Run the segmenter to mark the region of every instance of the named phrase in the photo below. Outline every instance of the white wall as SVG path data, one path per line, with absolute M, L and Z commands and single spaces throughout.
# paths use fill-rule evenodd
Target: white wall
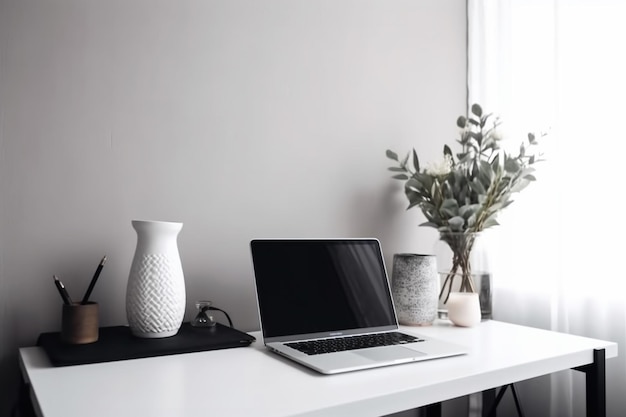
M 187 284 L 188 319 L 196 299 L 210 299 L 230 313 L 237 327 L 247 330 L 258 328 L 248 241 L 255 237 L 302 236 L 375 236 L 381 239 L 389 266 L 394 251 L 431 251 L 435 237 L 416 225 L 423 220 L 417 212 L 404 212 L 405 202 L 399 190 L 392 191 L 384 152 L 388 147 L 402 152 L 416 145 L 424 161 L 439 155 L 442 144 L 456 137 L 455 119 L 465 109 L 465 0 L 217 0 L 151 1 L 132 0 L 0 0 L 0 375 L 1 391 L 17 380 L 16 347 L 34 344 L 39 332 L 59 330 L 61 301 L 52 284 L 52 274 L 58 274 L 78 299 L 102 255 L 109 259 L 92 297 L 101 304 L 101 325 L 125 324 L 125 287 L 136 238 L 130 219 L 172 220 L 185 223 L 178 241 Z

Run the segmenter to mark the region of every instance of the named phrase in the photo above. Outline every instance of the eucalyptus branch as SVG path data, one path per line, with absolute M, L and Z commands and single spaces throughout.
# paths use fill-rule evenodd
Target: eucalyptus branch
M 421 168 L 415 148 L 412 153 L 412 164 L 409 160 L 411 152 L 401 161 L 395 152 L 387 149 L 386 156 L 398 164 L 388 169 L 396 174 L 392 177 L 405 182 L 405 194 L 409 202 L 409 208 L 419 206 L 428 221 L 421 225 L 437 228 L 442 241 L 446 241 L 453 253 L 453 264 L 443 283 L 441 297 L 446 288 L 450 289 L 459 270 L 462 276 L 461 289 L 468 291 L 475 291 L 471 275 L 470 255 L 474 242 L 470 235 L 498 224 L 495 219 L 498 213 L 512 202 L 511 195 L 522 190 L 529 182 L 534 180 L 532 165 L 539 161 L 540 153 L 534 153 L 537 143 L 535 135 L 529 133 L 527 140 L 522 142 L 517 155 L 509 155 L 500 145 L 501 138 L 498 130 L 500 119 L 490 114 L 485 114 L 478 104 L 471 105 L 471 116 L 458 116 L 456 124 L 461 130 L 459 142 L 462 151 L 456 155 L 456 162 L 449 146 L 444 146 L 442 161 Z M 457 242 L 444 236 L 451 233 L 468 235 L 465 242 Z
M 497 198 L 496 195 L 501 179 L 498 175 L 495 180 L 488 189 L 486 202 L 484 203 L 483 208 L 480 212 L 477 220 L 474 227 L 469 230 L 475 232 L 479 232 L 483 230 L 483 226 L 485 222 L 492 214 L 489 210 L 495 203 Z

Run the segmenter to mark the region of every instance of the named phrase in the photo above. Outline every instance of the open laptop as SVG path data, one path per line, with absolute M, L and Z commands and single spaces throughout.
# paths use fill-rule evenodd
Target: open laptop
M 446 342 L 399 332 L 380 244 L 377 239 L 255 239 L 250 243 L 255 276 L 257 298 L 264 343 L 269 350 L 325 374 L 330 374 L 457 355 L 466 353 L 466 349 Z

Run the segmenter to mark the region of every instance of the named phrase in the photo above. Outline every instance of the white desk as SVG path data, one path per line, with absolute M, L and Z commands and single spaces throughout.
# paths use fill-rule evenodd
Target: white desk
M 423 406 L 566 369 L 586 366 L 588 391 L 596 404 L 588 415 L 602 415 L 604 404 L 604 354 L 607 359 L 617 356 L 617 344 L 609 342 L 491 321 L 487 321 L 474 328 L 458 328 L 442 322 L 430 327 L 411 328 L 403 327 L 404 331 L 438 338 L 467 346 L 471 352 L 467 355 L 329 376 L 320 375 L 265 350 L 260 341 L 249 347 L 98 364 L 55 368 L 51 366 L 44 351 L 37 347 L 20 348 L 20 360 L 24 379 L 29 386 L 36 411 L 43 417 L 176 416 L 256 416 L 261 417 L 296 416 L 378 416 Z M 259 339 L 259 333 L 251 333 Z

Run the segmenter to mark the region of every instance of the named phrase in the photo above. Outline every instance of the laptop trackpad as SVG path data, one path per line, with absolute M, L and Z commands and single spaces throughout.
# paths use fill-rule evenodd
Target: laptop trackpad
M 412 350 L 399 346 L 391 346 L 383 348 L 377 348 L 363 349 L 352 352 L 377 362 L 382 361 L 386 361 L 403 360 L 420 357 L 425 355 L 424 353 Z

